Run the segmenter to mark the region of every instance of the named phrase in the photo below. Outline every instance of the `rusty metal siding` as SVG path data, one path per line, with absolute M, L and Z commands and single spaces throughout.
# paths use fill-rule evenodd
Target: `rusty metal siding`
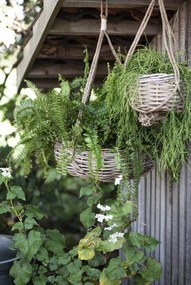
M 139 190 L 139 216 L 138 220 L 134 225 L 134 230 L 153 236 L 161 242 L 153 256 L 161 262 L 163 269 L 163 274 L 160 280 L 154 283 L 154 285 L 191 285 L 191 157 L 189 163 L 190 165 L 182 167 L 180 179 L 178 183 L 172 183 L 168 174 L 166 173 L 159 175 L 155 169 L 141 179 Z M 179 52 L 179 59 L 183 61 L 188 60 L 191 66 L 191 0 L 184 3 L 175 16 L 173 22 L 173 27 L 176 40 L 175 50 Z M 160 34 L 154 38 L 152 43 L 159 52 L 165 48 Z

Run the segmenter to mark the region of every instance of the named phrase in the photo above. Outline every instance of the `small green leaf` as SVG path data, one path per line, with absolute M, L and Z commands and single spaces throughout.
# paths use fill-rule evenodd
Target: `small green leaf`
M 31 264 L 25 262 L 23 265 L 20 261 L 16 261 L 11 268 L 10 273 L 11 275 L 14 279 L 14 283 L 17 285 L 27 285 L 30 280 L 32 276 L 33 268 Z
M 11 230 L 13 231 L 16 230 L 20 230 L 24 228 L 23 225 L 23 223 L 22 222 L 18 222 L 13 225 Z
M 10 207 L 6 201 L 2 201 L 4 202 L 0 203 L 0 214 L 2 214 L 7 213 L 11 211 Z
M 28 236 L 22 233 L 15 234 L 13 239 L 15 243 L 15 247 L 17 248 L 25 255 L 29 262 L 30 261 L 31 261 L 35 254 L 37 253 L 41 246 L 43 242 L 43 238 L 41 233 L 33 230 L 31 230 L 28 235 Z
M 141 251 L 134 248 L 127 248 L 125 251 L 126 260 L 128 265 L 128 266 L 134 263 L 136 263 L 142 259 L 144 255 L 145 254 Z
M 90 184 L 87 186 L 81 187 L 80 192 L 80 197 L 79 195 L 80 199 L 82 196 L 89 196 L 93 194 L 94 193 L 96 193 L 96 189 L 94 185 Z
M 119 238 L 115 243 L 111 242 L 112 241 L 106 240 L 102 241 L 97 249 L 98 250 L 104 252 L 102 253 L 112 252 L 112 251 L 120 249 L 125 241 L 125 239 L 123 238 Z
M 88 228 L 92 226 L 94 224 L 95 220 L 95 214 L 93 213 L 91 208 L 90 207 L 88 208 L 80 214 L 80 219 L 81 223 L 85 226 L 84 227 Z
M 29 230 L 32 229 L 35 225 L 39 225 L 38 224 L 35 220 L 34 218 L 26 218 L 24 222 L 24 225 L 25 229 Z
M 126 272 L 125 267 L 124 269 L 122 265 L 121 258 L 119 257 L 115 258 L 112 258 L 110 261 L 108 266 L 105 270 L 106 273 L 110 280 L 120 280 L 124 277 L 126 276 Z
M 30 218 L 34 218 L 38 220 L 41 220 L 45 215 L 39 208 L 33 205 L 27 205 L 26 208 L 26 213 L 25 211 L 26 216 Z
M 160 279 L 162 271 L 162 269 L 160 263 L 158 262 L 154 259 L 150 257 L 149 256 L 146 264 L 146 268 L 142 269 L 140 273 L 145 280 L 151 282 L 155 281 L 156 280 Z
M 119 285 L 121 282 L 121 280 L 110 280 L 110 279 L 106 272 L 106 269 L 103 269 L 103 271 L 101 273 L 99 281 L 100 281 L 100 285 Z
M 99 269 L 94 268 L 90 268 L 87 272 L 87 274 L 90 278 L 94 280 L 98 280 L 100 276 L 100 272 L 101 273 Z
M 26 201 L 25 193 L 24 192 L 20 186 L 18 186 L 14 185 L 10 187 L 10 191 L 7 194 L 7 198 L 8 200 L 12 200 L 16 198 L 20 199 L 24 201 Z
M 136 232 L 130 232 L 129 236 L 129 240 L 133 246 L 140 247 L 142 247 L 144 243 L 144 235 L 141 234 Z
M 78 256 L 80 260 L 88 260 L 92 259 L 95 255 L 95 253 L 94 249 L 89 248 L 85 248 L 85 249 L 78 250 Z

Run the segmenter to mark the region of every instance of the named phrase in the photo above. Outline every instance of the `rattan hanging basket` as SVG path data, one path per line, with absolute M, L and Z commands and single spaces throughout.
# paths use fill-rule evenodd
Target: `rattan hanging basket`
M 182 112 L 184 105 L 183 94 L 181 94 L 176 84 L 175 78 L 175 74 L 155 73 L 157 74 L 141 75 L 138 81 L 138 85 L 136 91 L 136 96 L 135 93 L 132 97 L 131 104 L 132 108 L 139 112 L 139 121 L 145 126 L 150 126 L 148 125 L 156 124 L 162 120 L 165 116 L 168 111 L 174 110 L 177 112 Z
M 67 149 L 68 157 L 71 161 L 67 168 L 68 173 L 73 176 L 77 176 L 85 179 L 94 178 L 102 182 L 111 182 L 118 178 L 122 171 L 117 167 L 116 162 L 115 153 L 111 152 L 111 149 L 102 149 L 102 153 L 103 167 L 97 171 L 95 166 L 95 162 L 93 158 L 91 158 L 91 164 L 90 161 L 90 151 L 83 151 L 79 153 L 75 154 L 74 153 L 73 149 Z M 151 159 L 147 157 L 142 163 L 142 168 L 141 175 L 148 173 L 153 167 L 153 163 Z M 61 143 L 57 142 L 54 147 L 54 152 L 56 160 L 60 159 L 62 148 L 63 147 Z M 133 172 L 132 167 L 130 164 L 129 167 L 132 173 L 130 173 L 131 178 L 133 178 Z M 91 165 L 91 171 L 90 168 L 90 163 Z M 121 159 L 123 160 L 123 156 Z

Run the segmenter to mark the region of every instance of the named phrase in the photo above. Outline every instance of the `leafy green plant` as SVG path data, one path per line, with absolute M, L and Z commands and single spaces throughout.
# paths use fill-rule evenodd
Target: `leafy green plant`
M 160 171 L 167 170 L 172 174 L 173 179 L 177 180 L 179 177 L 180 169 L 183 163 L 187 163 L 188 154 L 187 145 L 191 138 L 190 133 L 191 122 L 190 118 L 191 104 L 190 96 L 191 90 L 191 70 L 186 62 L 178 63 L 177 66 L 180 73 L 181 87 L 181 95 L 184 99 L 184 108 L 183 112 L 178 112 L 174 109 L 166 113 L 166 115 L 163 120 L 156 125 L 153 125 L 149 127 L 142 127 L 138 122 L 137 117 L 138 113 L 131 108 L 132 102 L 137 95 L 138 97 L 138 81 L 141 75 L 145 75 L 157 73 L 163 73 L 170 74 L 174 72 L 172 66 L 165 53 L 158 52 L 150 47 L 141 47 L 131 56 L 125 69 L 124 65 L 116 64 L 107 77 L 104 88 L 106 93 L 106 103 L 110 111 L 110 123 L 118 116 L 120 119 L 117 126 L 118 132 L 118 139 L 121 145 L 124 144 L 123 138 L 128 133 L 132 140 L 126 140 L 126 143 L 135 143 L 137 148 L 142 148 L 146 147 L 149 151 L 155 164 Z M 110 126 L 112 128 L 112 122 Z
M 117 196 L 107 198 L 104 194 L 113 192 L 114 188 L 111 184 L 101 186 L 97 184 L 89 184 L 81 189 L 80 196 L 87 196 L 88 209 L 81 213 L 81 221 L 87 229 L 87 234 L 80 240 L 78 244 L 71 249 L 67 251 L 65 237 L 56 229 L 50 230 L 46 230 L 40 225 L 40 221 L 44 218 L 44 213 L 39 210 L 38 207 L 27 204 L 25 194 L 21 187 L 11 184 L 12 177 L 9 169 L 2 168 L 0 172 L 0 183 L 5 185 L 7 190 L 6 199 L 0 205 L 0 214 L 10 213 L 16 217 L 18 221 L 12 226 L 14 246 L 18 251 L 17 255 L 19 258 L 12 267 L 10 273 L 13 277 L 16 285 L 26 285 L 30 282 L 35 285 L 41 285 L 52 284 L 59 285 L 64 284 L 68 285 L 72 284 L 87 285 L 99 284 L 104 285 L 119 285 L 123 279 L 133 280 L 134 284 L 140 285 L 145 284 L 152 284 L 153 281 L 159 279 L 161 274 L 161 266 L 157 261 L 149 256 L 149 252 L 153 251 L 159 243 L 154 238 L 130 231 L 132 222 L 136 219 L 136 212 L 132 219 L 132 209 L 135 208 L 132 201 L 128 200 L 126 195 L 122 189 L 123 185 L 118 187 Z M 116 255 L 119 249 L 123 250 L 125 256 L 123 259 Z
M 57 166 L 59 173 L 63 173 L 67 172 L 67 167 L 73 158 L 67 154 L 67 148 L 72 148 L 74 154 L 86 150 L 90 151 L 89 162 L 90 173 L 91 167 L 92 157 L 95 162 L 95 167 L 97 171 L 103 167 L 103 163 L 101 153 L 102 148 L 109 148 L 112 152 L 116 152 L 120 148 L 127 160 L 123 167 L 119 162 L 119 168 L 125 168 L 128 174 L 128 167 L 133 165 L 132 169 L 129 173 L 131 176 L 135 168 L 137 174 L 141 169 L 142 161 L 152 151 L 147 146 L 145 138 L 146 134 L 142 127 L 143 133 L 139 132 L 137 123 L 132 124 L 136 128 L 129 130 L 124 124 L 122 129 L 119 129 L 118 122 L 122 122 L 124 118 L 117 116 L 110 121 L 109 107 L 106 103 L 106 92 L 102 88 L 94 90 L 94 94 L 95 100 L 90 100 L 89 104 L 84 106 L 81 102 L 83 91 L 83 80 L 79 78 L 70 83 L 61 78 L 60 92 L 54 90 L 45 95 L 40 92 L 32 83 L 28 82 L 28 84 L 36 93 L 36 100 L 24 100 L 15 110 L 15 124 L 21 135 L 21 139 L 20 144 L 24 146 L 19 155 L 19 159 L 24 163 L 25 173 L 28 174 L 32 166 L 32 158 L 34 158 L 34 154 L 41 167 L 47 172 L 48 167 L 54 163 L 53 151 L 55 142 L 62 142 L 63 147 L 61 153 Z M 83 111 L 79 126 L 76 122 L 78 118 L 79 111 Z M 129 110 L 129 121 L 131 117 L 136 121 L 132 114 L 131 110 Z M 92 178 L 97 179 L 92 170 Z

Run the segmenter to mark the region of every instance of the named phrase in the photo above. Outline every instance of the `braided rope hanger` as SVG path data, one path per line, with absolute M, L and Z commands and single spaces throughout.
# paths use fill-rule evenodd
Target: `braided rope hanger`
M 180 75 L 179 71 L 174 54 L 173 49 L 174 34 L 173 33 L 170 25 L 168 19 L 163 0 L 158 0 L 159 8 L 161 16 L 162 22 L 162 36 L 164 44 L 164 47 L 166 51 L 171 64 L 173 68 L 175 80 L 175 86 L 173 91 L 169 97 L 159 105 L 152 110 L 150 111 L 146 111 L 140 110 L 134 106 L 134 109 L 142 113 L 148 114 L 158 110 L 167 103 L 176 92 L 180 90 Z M 140 38 L 144 31 L 151 16 L 156 0 L 152 0 L 147 10 L 145 15 L 139 28 L 132 44 L 129 50 L 124 63 L 124 68 L 128 68 L 127 67 L 129 60 L 133 54 L 140 39 Z
M 101 0 L 101 14 L 100 12 L 101 24 L 100 31 L 98 40 L 95 53 L 93 59 L 89 73 L 87 80 L 87 81 L 82 99 L 82 103 L 85 104 L 89 101 L 90 96 L 91 92 L 92 84 L 94 80 L 96 73 L 97 66 L 102 44 L 103 42 L 104 35 L 105 35 L 108 41 L 110 49 L 111 49 L 113 55 L 117 62 L 121 64 L 121 62 L 112 44 L 108 34 L 107 32 L 107 28 L 108 8 L 108 4 L 107 0 Z

